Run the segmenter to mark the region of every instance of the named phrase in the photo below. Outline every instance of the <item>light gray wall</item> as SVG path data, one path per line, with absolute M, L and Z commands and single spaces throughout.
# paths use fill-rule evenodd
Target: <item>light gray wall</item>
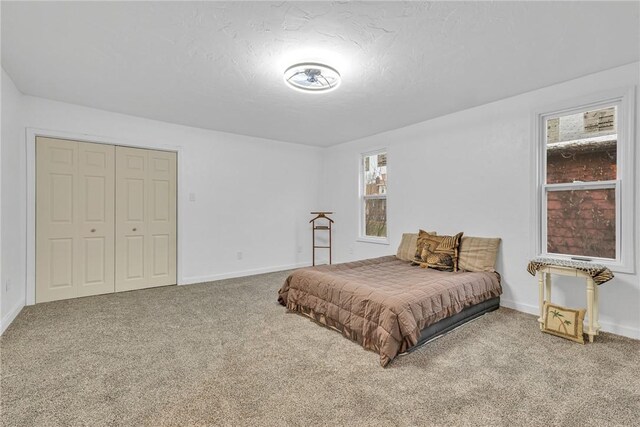
M 503 275 L 504 294 L 502 298 L 502 305 L 537 314 L 538 299 L 536 279 L 526 272 L 527 261 L 534 255 L 532 224 L 534 196 L 532 192 L 532 115 L 535 110 L 559 102 L 585 96 L 592 92 L 639 84 L 640 63 L 634 64 L 607 71 L 392 131 L 329 148 L 325 153 L 324 166 L 326 184 L 323 196 L 323 208 L 335 211 L 335 260 L 344 261 L 394 254 L 403 232 L 416 232 L 420 228 L 446 233 L 464 232 L 473 236 L 497 236 L 502 238 L 498 269 Z M 388 227 L 391 244 L 387 246 L 357 241 L 359 212 L 358 193 L 358 164 L 360 153 L 388 147 Z M 638 274 L 617 273 L 615 280 L 601 287 L 601 322 L 604 330 L 640 338 L 640 287 Z M 554 287 L 554 301 L 576 307 L 586 307 L 584 281 L 561 278 Z M 637 248 L 638 234 L 634 233 Z
M 1 167 L 1 196 L 2 200 L 1 227 L 1 240 L 0 307 L 0 331 L 14 318 L 24 304 L 25 292 L 25 216 L 24 187 L 19 184 L 25 175 L 22 167 L 24 160 L 24 127 L 22 109 L 22 96 L 7 74 L 2 70 L 1 78 L 2 90 L 2 100 Z
M 3 112 L 8 105 L 2 121 L 10 124 L 6 130 L 3 125 L 2 159 L 3 251 L 3 282 L 11 280 L 11 291 L 2 297 L 2 316 L 25 302 L 25 265 L 27 185 L 26 178 L 25 127 L 82 135 L 84 140 L 92 140 L 92 136 L 149 147 L 181 146 L 178 175 L 179 201 L 184 207 L 178 219 L 183 248 L 180 255 L 182 283 L 186 284 L 306 265 L 311 259 L 311 240 L 308 228 L 309 212 L 315 209 L 319 199 L 321 168 L 321 148 L 242 136 L 182 126 L 98 110 L 19 94 L 4 71 L 2 84 L 15 92 L 10 96 L 3 95 Z M 189 193 L 195 193 L 196 201 L 189 201 Z M 243 260 L 238 260 L 236 254 L 243 251 Z

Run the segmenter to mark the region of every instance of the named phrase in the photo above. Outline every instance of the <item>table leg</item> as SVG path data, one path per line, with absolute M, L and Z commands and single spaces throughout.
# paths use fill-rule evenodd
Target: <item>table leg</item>
M 544 321 L 543 317 L 544 311 L 544 273 L 540 272 L 538 281 L 539 285 L 539 309 L 540 315 L 538 319 L 540 329 L 542 330 L 543 328 L 543 323 Z
M 551 274 L 549 273 L 545 273 L 545 291 L 546 289 L 545 296 L 545 301 L 551 303 L 551 284 L 552 286 L 551 279 Z
M 594 323 L 594 294 L 595 292 L 594 287 L 594 283 L 593 279 L 589 277 L 587 280 L 587 306 L 588 324 L 588 328 L 589 342 L 593 342 L 595 334 Z
M 599 333 L 600 328 L 599 319 L 599 287 L 598 285 L 594 285 L 594 305 L 593 309 L 595 334 L 598 335 Z

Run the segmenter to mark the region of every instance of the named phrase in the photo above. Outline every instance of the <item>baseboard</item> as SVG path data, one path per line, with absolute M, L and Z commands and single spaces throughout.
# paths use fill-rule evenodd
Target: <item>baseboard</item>
M 17 305 L 4 316 L 2 318 L 0 321 L 0 334 L 1 336 L 18 315 L 25 306 L 25 301 L 21 300 Z
M 640 329 L 627 326 L 616 323 L 600 320 L 601 331 L 607 332 L 635 339 L 640 339 Z M 522 312 L 539 316 L 539 309 L 537 305 L 525 304 L 502 298 L 500 305 L 509 308 Z
M 539 309 L 537 305 L 533 305 L 521 303 L 506 299 L 501 296 L 500 305 L 509 308 L 522 312 L 539 316 Z
M 640 329 L 622 325 L 601 320 L 599 322 L 603 331 L 608 332 L 626 337 L 640 340 Z
M 260 268 L 219 274 L 207 276 L 193 277 L 183 278 L 181 285 L 187 285 L 220 280 L 243 277 L 260 274 L 282 271 L 311 266 L 311 263 L 305 262 L 306 263 L 301 263 Z

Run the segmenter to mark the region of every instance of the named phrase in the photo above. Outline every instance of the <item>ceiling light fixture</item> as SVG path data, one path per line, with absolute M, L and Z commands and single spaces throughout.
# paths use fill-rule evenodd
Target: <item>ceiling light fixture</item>
M 284 74 L 284 79 L 287 84 L 294 89 L 309 93 L 327 92 L 335 89 L 340 85 L 341 79 L 339 72 L 333 68 L 323 64 L 315 63 L 299 63 L 287 68 Z

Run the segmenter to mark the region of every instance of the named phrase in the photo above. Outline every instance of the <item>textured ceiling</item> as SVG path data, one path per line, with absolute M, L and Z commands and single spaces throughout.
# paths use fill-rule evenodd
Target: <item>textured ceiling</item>
M 299 143 L 326 146 L 378 133 L 606 69 L 639 60 L 639 2 L 368 2 L 102 2 L 2 2 L 2 64 L 22 93 L 175 123 Z M 304 94 L 286 87 L 281 76 L 288 65 L 306 60 L 324 62 L 340 70 L 344 81 L 338 90 L 324 94 Z

